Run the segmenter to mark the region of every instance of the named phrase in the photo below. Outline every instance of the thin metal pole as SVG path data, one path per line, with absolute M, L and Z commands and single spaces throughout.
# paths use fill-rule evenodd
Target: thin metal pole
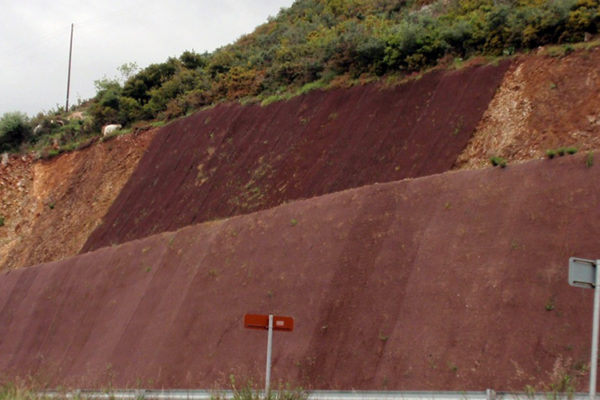
M 595 400 L 597 375 L 598 353 L 598 339 L 600 316 L 600 273 L 597 271 L 600 266 L 600 259 L 596 260 L 595 277 L 594 300 L 593 321 L 592 344 L 592 350 L 590 370 L 590 400 Z
M 70 45 L 69 53 L 68 74 L 67 89 L 66 104 L 65 111 L 68 112 L 69 110 L 69 97 L 70 91 L 71 69 L 72 53 L 73 37 L 73 33 L 74 25 L 72 22 L 71 26 Z
M 273 316 L 271 313 L 269 316 L 268 334 L 267 355 L 266 366 L 265 389 L 265 397 L 269 399 L 270 385 L 271 361 L 272 344 L 273 328 Z

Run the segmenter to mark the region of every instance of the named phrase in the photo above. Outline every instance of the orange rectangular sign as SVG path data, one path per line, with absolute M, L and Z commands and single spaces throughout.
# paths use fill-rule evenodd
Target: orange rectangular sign
M 244 315 L 244 327 L 252 329 L 264 329 L 268 330 L 269 322 L 269 315 L 249 314 Z M 286 331 L 293 331 L 294 321 L 292 317 L 282 316 L 273 316 L 273 330 Z

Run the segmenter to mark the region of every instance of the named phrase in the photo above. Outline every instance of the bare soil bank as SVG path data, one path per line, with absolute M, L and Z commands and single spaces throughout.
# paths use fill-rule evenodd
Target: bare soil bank
M 583 151 L 600 149 L 600 67 L 600 47 L 593 47 L 586 50 L 581 50 L 561 57 L 542 55 L 546 49 L 541 48 L 536 55 L 521 57 L 512 64 L 469 144 L 456 164 L 462 168 L 478 168 L 489 165 L 489 157 L 500 156 L 511 162 L 544 157 L 547 150 L 561 147 L 574 146 Z
M 30 376 L 42 383 L 103 388 L 107 387 L 206 388 L 226 385 L 230 374 L 260 382 L 264 373 L 266 333 L 241 328 L 244 313 L 273 313 L 295 317 L 296 331 L 274 335 L 273 379 L 310 388 L 436 390 L 523 390 L 527 384 L 542 390 L 570 375 L 581 390 L 585 385 L 591 326 L 592 292 L 567 285 L 567 257 L 597 258 L 599 253 L 600 186 L 591 184 L 600 180 L 600 166 L 586 167 L 583 154 L 552 160 L 540 160 L 500 169 L 464 171 L 364 187 L 288 204 L 252 214 L 197 225 L 106 248 L 65 260 L 0 274 L 0 375 L 9 378 Z
M 414 81 L 391 88 L 370 85 L 326 91 L 319 91 L 264 107 L 259 106 L 221 105 L 171 124 L 160 130 L 128 182 L 108 212 L 102 225 L 94 231 L 83 248 L 83 252 L 165 231 L 172 231 L 191 224 L 266 209 L 294 199 L 307 198 L 363 185 L 428 175 L 449 170 L 468 142 L 510 63 L 503 62 L 497 66 L 477 66 L 449 72 L 436 71 Z
M 137 135 L 120 136 L 103 143 L 98 143 L 82 150 L 65 154 L 50 160 L 34 161 L 31 156 L 11 157 L 5 165 L 0 165 L 0 195 L 2 199 L 0 215 L 4 217 L 4 226 L 0 227 L 0 269 L 17 268 L 65 258 L 78 253 L 92 231 L 96 228 L 134 169 L 153 136 L 154 131 Z

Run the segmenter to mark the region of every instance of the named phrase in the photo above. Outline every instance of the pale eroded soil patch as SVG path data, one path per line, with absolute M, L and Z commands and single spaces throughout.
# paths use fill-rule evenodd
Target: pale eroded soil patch
M 136 166 L 141 156 L 154 135 L 152 131 L 136 135 L 121 136 L 107 142 L 97 144 L 83 150 L 68 153 L 47 161 L 33 161 L 31 156 L 9 158 L 7 164 L 0 167 L 0 195 L 2 199 L 0 214 L 5 218 L 5 225 L 0 228 L 0 269 L 17 268 L 61 259 L 77 253 L 91 232 L 95 229 Z
M 576 146 L 580 152 L 600 148 L 600 48 L 596 47 L 588 50 L 582 50 L 563 57 L 553 57 L 545 55 L 536 55 L 520 58 L 507 73 L 503 82 L 485 114 L 468 146 L 457 160 L 456 169 L 488 167 L 490 156 L 500 156 L 510 161 L 520 161 L 544 157 L 546 150 L 569 146 Z

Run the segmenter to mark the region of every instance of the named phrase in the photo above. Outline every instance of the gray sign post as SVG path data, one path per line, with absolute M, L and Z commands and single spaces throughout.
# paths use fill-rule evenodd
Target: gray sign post
M 600 260 L 590 260 L 571 257 L 569 260 L 569 284 L 576 287 L 587 288 L 594 288 L 594 294 L 593 324 L 592 339 L 591 360 L 590 369 L 590 400 L 595 400 L 597 372 L 598 348 L 598 336 L 600 317 L 600 275 L 597 271 L 597 266 L 600 265 Z

